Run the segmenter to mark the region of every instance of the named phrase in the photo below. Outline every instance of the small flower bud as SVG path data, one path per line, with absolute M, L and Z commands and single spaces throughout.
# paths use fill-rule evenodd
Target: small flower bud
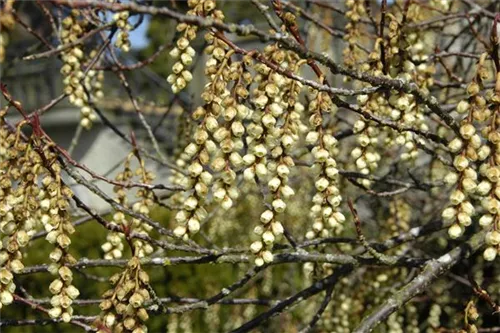
M 268 102 L 268 97 L 265 95 L 261 95 L 255 99 L 254 102 L 257 107 L 261 109 L 263 109 L 266 105 Z
M 477 187 L 477 186 L 476 182 L 473 179 L 469 178 L 464 178 L 462 182 L 462 184 L 463 188 L 466 193 L 474 193 Z
M 456 208 L 451 207 L 447 207 L 449 208 L 444 209 L 442 213 L 442 218 L 445 220 L 450 220 L 454 219 L 457 213 L 455 209 Z
M 400 111 L 396 109 L 392 109 L 390 113 L 390 115 L 391 119 L 396 120 L 400 119 L 401 115 L 401 111 Z
M 55 307 L 51 309 L 50 309 L 48 313 L 50 317 L 54 319 L 59 317 L 61 315 L 62 311 L 63 310 L 59 307 Z
M 477 152 L 478 158 L 480 161 L 484 161 L 490 154 L 491 153 L 491 149 L 489 146 L 485 145 L 482 145 Z
M 396 106 L 399 110 L 404 111 L 408 109 L 409 105 L 409 101 L 407 96 L 402 96 L 397 99 Z
M 270 128 L 274 126 L 276 124 L 276 120 L 272 115 L 268 113 L 269 114 L 265 114 L 262 118 L 262 123 L 266 128 Z
M 254 241 L 250 246 L 250 250 L 255 254 L 259 252 L 260 252 L 263 247 L 263 243 L 259 241 Z
M 358 143 L 363 147 L 365 147 L 369 145 L 371 141 L 369 137 L 367 135 L 363 134 L 358 136 Z
M 354 148 L 351 152 L 351 157 L 354 159 L 358 159 L 362 154 L 362 150 L 358 147 Z
M 245 129 L 241 122 L 237 121 L 236 121 L 231 124 L 231 130 L 234 136 L 239 137 L 240 137 L 244 134 L 245 130 Z
M 253 168 L 249 168 L 244 170 L 243 176 L 246 181 L 249 181 L 254 180 L 255 176 L 255 172 Z
M 279 164 L 277 168 L 277 172 L 280 177 L 283 178 L 288 176 L 290 172 L 289 168 L 284 164 Z
M 206 185 L 210 185 L 212 181 L 213 177 L 208 171 L 205 171 L 201 173 L 200 176 L 201 181 Z
M 497 255 L 497 250 L 493 247 L 488 247 L 484 250 L 483 254 L 483 258 L 487 261 L 491 261 L 495 260 L 495 259 Z
M 327 201 L 334 207 L 338 207 L 340 205 L 341 201 L 341 196 L 339 195 L 333 196 L 335 195 L 331 195 L 327 197 Z
M 470 216 L 467 214 L 462 212 L 457 215 L 457 219 L 460 224 L 464 226 L 468 226 L 471 225 L 472 220 Z
M 12 280 L 13 279 L 13 275 L 10 271 L 5 268 L 2 268 L 0 271 L 0 282 L 5 285 L 9 284 Z
M 63 282 L 61 280 L 57 279 L 53 281 L 52 282 L 49 286 L 49 289 L 52 294 L 59 294 L 61 291 L 63 286 Z
M 198 152 L 199 148 L 196 144 L 192 143 L 191 143 L 184 149 L 184 153 L 190 158 L 191 158 Z
M 216 189 L 213 194 L 215 200 L 220 202 L 221 201 L 223 200 L 226 195 L 226 190 L 222 187 L 217 189 Z
M 65 291 L 66 291 L 67 295 L 72 299 L 76 299 L 79 295 L 80 293 L 78 289 L 75 286 L 71 285 L 67 287 Z
M 192 64 L 193 60 L 193 59 L 190 55 L 186 53 L 182 53 L 180 57 L 183 65 L 188 66 Z
M 451 185 L 455 184 L 458 180 L 458 175 L 456 173 L 452 172 L 451 172 L 447 174 L 444 179 L 445 183 Z
M 484 198 L 481 202 L 482 207 L 487 210 L 490 214 L 495 215 L 499 212 L 500 208 L 500 204 L 499 203 L 496 199 L 491 197 L 486 197 L 488 198 Z
M 199 221 L 196 218 L 192 217 L 194 218 L 190 218 L 188 222 L 188 228 L 189 232 L 193 234 L 196 233 L 200 230 L 200 225 Z
M 322 213 L 323 218 L 326 219 L 331 215 L 333 211 L 332 207 L 328 206 L 327 206 L 323 208 Z
M 457 189 L 458 190 L 453 191 L 451 195 L 450 196 L 450 200 L 453 205 L 457 205 L 461 203 L 465 198 L 465 194 L 461 191 Z
M 338 221 L 336 222 L 343 223 L 344 223 L 346 218 L 345 217 L 341 212 L 335 212 L 333 215 L 333 217 Z
M 186 221 L 187 221 L 189 213 L 184 210 L 181 210 L 176 214 L 175 219 L 178 223 L 182 223 Z
M 470 123 L 466 123 L 460 127 L 460 134 L 461 134 L 463 138 L 467 140 L 472 138 L 476 131 L 475 127 L 471 124 Z
M 281 181 L 278 177 L 274 177 L 268 182 L 268 186 L 271 191 L 276 192 L 280 186 L 281 185 Z
M 45 199 L 40 202 L 40 208 L 45 211 L 48 211 L 50 208 L 50 199 Z
M 295 142 L 295 139 L 291 136 L 287 134 L 286 134 L 281 137 L 281 142 L 285 148 L 286 149 L 292 147 Z
M 267 210 L 263 212 L 260 217 L 260 221 L 265 224 L 269 223 L 273 218 L 274 216 L 273 212 L 271 210 Z
M 190 211 L 194 210 L 197 206 L 198 205 L 198 201 L 194 196 L 190 196 L 189 199 L 188 197 L 184 203 L 184 209 L 187 209 L 185 210 Z
M 295 193 L 293 189 L 289 186 L 287 185 L 280 187 L 280 193 L 286 198 L 288 198 L 294 195 Z
M 263 226 L 259 225 L 257 225 L 256 227 L 255 225 L 253 232 L 257 235 L 261 236 L 264 232 L 264 230 Z
M 477 185 L 476 189 L 476 193 L 480 195 L 484 196 L 488 194 L 492 188 L 492 184 L 488 181 L 487 180 L 483 180 Z
M 169 53 L 169 54 L 172 58 L 177 59 L 180 55 L 180 50 L 176 47 L 174 47 Z
M 8 305 L 12 303 L 13 301 L 13 297 L 12 293 L 7 290 L 5 290 L 0 293 L 0 300 L 1 304 L 6 305 Z
M 221 203 L 221 207 L 225 210 L 229 210 L 233 205 L 233 200 L 229 197 L 228 196 L 224 198 Z
M 272 202 L 272 205 L 274 209 L 277 213 L 283 213 L 286 208 L 286 203 L 281 199 L 277 199 Z
M 113 313 L 109 312 L 111 313 L 107 313 L 104 318 L 104 323 L 106 327 L 110 328 L 114 325 L 116 318 L 116 317 Z
M 262 259 L 263 259 L 265 263 L 271 263 L 273 260 L 273 255 L 270 251 L 266 250 L 267 251 L 263 251 L 262 255 Z
M 185 49 L 189 46 L 189 41 L 184 37 L 182 37 L 177 40 L 177 46 L 180 50 L 184 50 Z
M 282 235 L 284 233 L 284 229 L 282 224 L 280 222 L 276 221 L 276 222 L 271 223 L 271 228 L 274 235 L 277 236 Z
M 459 102 L 457 106 L 456 111 L 461 114 L 465 113 L 469 110 L 470 106 L 470 105 L 467 101 L 463 100 Z
M 144 298 L 140 293 L 136 292 L 130 297 L 129 301 L 129 305 L 130 304 L 135 308 L 136 308 L 140 307 L 143 303 L 144 302 Z
M 449 237 L 453 239 L 456 239 L 462 235 L 464 230 L 459 224 L 454 224 L 450 226 L 448 230 Z
M 328 186 L 329 185 L 329 181 L 325 178 L 320 178 L 315 182 L 315 186 L 316 188 L 319 192 L 323 192 Z
M 325 171 L 327 175 L 330 179 L 335 179 L 339 172 L 335 167 L 327 167 Z
M 144 308 L 139 308 L 137 312 L 137 316 L 140 320 L 144 322 L 148 320 L 149 316 L 146 309 Z M 145 333 L 144 331 L 142 332 L 135 332 L 135 330 L 134 329 L 133 333 Z
M 323 137 L 323 142 L 327 149 L 331 149 L 335 147 L 338 143 L 337 139 L 332 135 L 328 134 L 325 134 Z
M 4 264 L 9 258 L 9 254 L 5 251 L 0 251 L 0 265 L 4 265 Z
M 491 167 L 486 170 L 485 175 L 490 181 L 490 182 L 495 183 L 499 182 L 500 178 L 500 169 L 497 167 Z
M 494 217 L 493 216 L 489 214 L 486 214 L 480 217 L 482 218 L 479 219 L 479 223 L 481 227 L 485 228 L 490 226 L 493 222 L 494 221 Z
M 208 116 L 205 120 L 205 126 L 206 128 L 209 132 L 213 132 L 218 129 L 219 125 L 216 118 L 212 116 Z
M 217 142 L 221 142 L 222 141 L 226 138 L 227 138 L 230 133 L 229 132 L 226 128 L 222 127 L 218 129 L 217 129 L 214 134 L 214 138 Z
M 322 231 L 324 227 L 322 222 L 320 221 L 315 221 L 317 222 L 313 223 L 312 227 L 315 232 L 318 233 Z
M 136 323 L 135 319 L 131 317 L 127 317 L 123 322 L 123 325 L 127 330 L 132 331 Z
M 26 231 L 24 230 L 18 230 L 16 237 L 17 242 L 21 248 L 27 245 L 30 239 L 30 237 Z
M 354 124 L 353 127 L 353 131 L 354 133 L 358 133 L 365 129 L 366 124 L 365 122 L 361 120 L 357 120 Z
M 500 244 L 500 232 L 496 230 L 494 230 L 487 233 L 486 232 L 485 240 L 487 244 L 496 246 Z
M 362 157 L 361 157 L 357 159 L 355 163 L 356 163 L 356 167 L 359 169 L 363 169 L 367 167 L 367 164 L 364 158 Z
M 183 71 L 184 67 L 182 63 L 181 62 L 177 62 L 173 65 L 172 69 L 173 73 L 178 74 L 179 74 Z
M 459 156 L 456 156 L 453 162 L 453 164 L 458 171 L 462 171 L 468 167 L 469 166 L 469 162 L 467 158 L 461 155 L 457 155 Z
M 182 78 L 185 82 L 190 82 L 192 81 L 193 77 L 190 71 L 186 70 L 184 70 L 181 72 Z
M 459 138 L 454 138 L 448 145 L 448 147 L 451 152 L 456 153 L 462 149 L 463 145 L 463 143 L 461 139 Z
M 362 106 L 366 104 L 369 98 L 369 96 L 364 94 L 363 95 L 359 95 L 357 96 L 357 100 L 358 104 Z
M 319 163 L 323 163 L 324 162 L 328 159 L 329 155 L 329 152 L 325 149 L 319 149 L 314 152 L 314 154 L 315 162 Z
M 260 144 L 254 147 L 254 154 L 258 157 L 263 157 L 267 154 L 267 150 L 265 146 L 261 144 Z
M 481 138 L 477 133 L 473 135 L 472 135 L 470 139 L 470 146 L 476 150 L 480 148 L 482 144 Z
M 179 238 L 183 237 L 186 233 L 187 231 L 186 227 L 182 226 L 179 226 L 175 228 L 173 232 L 175 236 Z
M 61 279 L 67 282 L 72 280 L 72 277 L 73 275 L 70 269 L 66 266 L 63 266 L 59 268 L 58 272 Z
M 314 131 L 310 131 L 312 132 L 308 132 L 308 133 L 306 136 L 306 143 L 309 145 L 315 145 L 318 141 L 319 137 L 319 133 Z
M 245 164 L 245 165 L 249 166 L 255 163 L 256 157 L 255 155 L 251 154 L 245 154 L 247 155 L 243 156 L 243 160 Z
M 257 257 L 259 258 L 256 258 L 254 262 L 255 262 L 255 265 L 259 267 L 264 265 L 265 262 L 264 262 L 263 258 Z
M 262 234 L 262 239 L 265 244 L 268 245 L 272 244 L 274 242 L 275 238 L 274 234 L 270 231 L 267 231 Z
M 460 204 L 460 208 L 462 211 L 470 216 L 474 215 L 475 211 L 474 206 L 468 201 L 464 201 Z

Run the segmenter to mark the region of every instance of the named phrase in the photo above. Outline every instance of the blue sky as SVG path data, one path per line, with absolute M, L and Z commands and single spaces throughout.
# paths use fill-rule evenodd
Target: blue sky
M 149 16 L 145 16 L 143 21 L 139 27 L 130 33 L 130 38 L 131 44 L 133 49 L 140 49 L 148 45 L 148 40 L 146 36 L 147 29 L 149 25 L 149 21 L 150 17 Z M 132 20 L 131 24 L 133 25 L 136 21 Z

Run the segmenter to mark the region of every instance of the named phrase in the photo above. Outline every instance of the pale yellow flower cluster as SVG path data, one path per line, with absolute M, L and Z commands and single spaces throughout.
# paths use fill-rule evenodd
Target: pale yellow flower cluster
M 114 275 L 109 279 L 114 287 L 103 294 L 104 299 L 99 305 L 102 312 L 93 324 L 99 333 L 117 332 L 130 333 L 144 333 L 149 332 L 145 323 L 149 317 L 147 310 L 147 304 L 151 299 L 148 274 L 141 267 L 140 260 L 136 257 L 132 257 L 128 263 L 125 271 Z
M 70 103 L 79 108 L 81 117 L 80 124 L 84 129 L 90 129 L 97 117 L 94 110 L 89 106 L 89 95 L 95 99 L 99 99 L 103 97 L 102 86 L 104 75 L 102 71 L 88 70 L 85 74 L 83 66 L 85 62 L 95 57 L 97 53 L 95 50 L 86 55 L 82 44 L 76 44 L 66 49 L 61 53 L 61 57 L 64 63 L 60 71 L 63 77 L 64 92 L 68 97 Z M 62 28 L 60 36 L 62 45 L 73 43 L 85 35 L 89 28 L 89 22 L 83 18 L 78 10 L 72 10 L 70 14 L 62 22 Z
M 193 62 L 196 52 L 190 45 L 192 41 L 196 38 L 198 30 L 198 26 L 192 25 L 182 22 L 177 25 L 177 31 L 181 33 L 181 37 L 177 39 L 176 45 L 170 52 L 170 56 L 176 60 L 172 68 L 172 73 L 167 77 L 167 81 L 171 84 L 173 93 L 177 93 L 184 89 L 193 77 L 189 69 L 190 66 Z M 220 10 L 216 10 L 216 4 L 215 0 L 189 0 L 188 5 L 190 9 L 186 14 L 195 16 L 210 17 L 221 21 L 225 18 L 223 14 Z
M 49 256 L 51 263 L 48 268 L 50 273 L 57 276 L 50 285 L 49 290 L 53 295 L 50 300 L 52 308 L 48 311 L 51 318 L 61 318 L 64 322 L 69 322 L 73 313 L 72 302 L 79 295 L 79 291 L 72 283 L 73 276 L 69 266 L 75 263 L 75 259 L 68 251 L 71 240 L 70 235 L 75 232 L 69 213 L 69 200 L 72 196 L 72 191 L 61 182 L 61 167 L 56 160 L 57 156 L 44 141 L 33 135 L 28 142 L 24 142 L 20 137 L 22 122 L 15 133 L 9 133 L 3 119 L 5 114 L 3 110 L 0 114 L 0 191 L 0 229 L 2 233 L 2 239 L 0 243 L 0 306 L 12 303 L 15 289 L 14 275 L 20 273 L 23 269 L 21 249 L 27 245 L 38 227 L 42 226 L 47 233 L 46 240 L 55 247 Z

